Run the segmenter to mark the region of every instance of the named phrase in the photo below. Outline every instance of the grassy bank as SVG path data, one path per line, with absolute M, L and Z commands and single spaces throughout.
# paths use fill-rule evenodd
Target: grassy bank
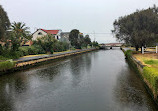
M 136 73 L 140 73 L 135 63 L 134 63 L 132 58 L 133 54 L 137 54 L 138 52 L 130 50 L 126 50 L 128 51 L 124 51 L 125 56 L 128 63 L 130 65 L 133 70 L 135 70 Z
M 142 67 L 143 71 L 141 74 L 142 77 L 147 86 L 149 87 L 153 95 L 155 100 L 157 100 L 158 92 L 157 94 L 158 90 L 158 55 L 156 54 L 142 54 L 138 53 L 128 50 L 129 51 L 125 51 L 126 58 L 129 59 L 127 60 L 134 64 L 136 70 L 141 70 L 137 68 L 139 67 L 134 63 L 134 59 L 133 61 L 132 58 L 133 56 L 137 61 L 138 59 L 137 63 L 140 67 L 140 64 L 145 67 Z
M 154 95 L 154 99 L 155 97 L 157 100 L 158 92 L 158 55 L 156 54 L 143 54 L 145 55 L 139 54 L 134 54 L 133 56 L 143 64 L 146 66 L 143 68 L 143 76 L 148 84 L 149 84 L 151 89 L 152 89 Z
M 11 61 L 13 60 L 2 56 L 0 56 L 0 71 L 4 71 L 12 68 L 15 66 L 15 62 Z
M 5 71 L 14 67 L 15 66 L 15 62 L 11 60 L 6 60 L 8 61 L 1 61 L 0 64 L 0 71 Z

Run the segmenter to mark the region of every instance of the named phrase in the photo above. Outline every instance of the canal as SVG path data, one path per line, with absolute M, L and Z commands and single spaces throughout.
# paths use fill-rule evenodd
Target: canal
M 39 66 L 31 69 L 6 75 L 0 76 L 0 111 L 157 111 L 158 109 L 147 92 L 138 76 L 135 72 L 131 70 L 125 59 L 124 55 L 121 50 L 117 48 L 112 50 L 104 50 L 96 51 L 80 55 L 70 57 L 66 59 Z

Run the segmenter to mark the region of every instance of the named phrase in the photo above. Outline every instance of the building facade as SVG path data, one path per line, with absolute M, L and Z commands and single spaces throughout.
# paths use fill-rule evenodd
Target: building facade
M 31 35 L 33 36 L 32 40 L 37 40 L 37 38 L 40 38 L 49 34 L 53 36 L 58 40 L 61 38 L 61 34 L 62 30 L 49 30 L 41 29 L 37 29 L 37 31 L 36 31 Z
M 61 39 L 60 40 L 61 42 L 65 42 L 70 43 L 69 38 L 70 32 L 62 32 L 61 35 Z

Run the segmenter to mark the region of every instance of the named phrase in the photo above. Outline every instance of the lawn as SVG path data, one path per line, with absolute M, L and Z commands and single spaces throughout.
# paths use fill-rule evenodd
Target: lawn
M 151 54 L 134 54 L 133 56 L 138 60 L 144 65 L 146 65 L 150 67 L 153 66 L 157 68 L 158 68 L 158 54 L 154 53 L 156 54 L 153 53 Z

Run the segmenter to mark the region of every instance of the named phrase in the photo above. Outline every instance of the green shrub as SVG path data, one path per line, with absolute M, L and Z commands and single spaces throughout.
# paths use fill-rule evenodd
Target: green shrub
M 52 54 L 54 52 L 58 52 L 65 51 L 69 49 L 69 43 L 65 42 L 62 42 L 55 39 L 56 38 L 51 36 L 53 35 L 48 35 L 41 38 L 38 38 L 36 41 L 35 40 L 33 45 L 36 47 L 39 47 L 37 49 L 41 50 L 37 53 L 41 52 L 39 53 L 44 53 L 42 52 L 47 53 L 51 53 Z
M 54 43 L 52 47 L 55 53 L 56 52 L 60 52 L 64 50 L 64 47 L 60 44 L 62 43 L 57 42 L 55 43 Z
M 71 48 L 69 49 L 71 50 L 77 50 L 73 47 Z
M 47 52 L 39 45 L 32 45 L 38 50 L 38 54 L 45 54 Z
M 1 71 L 13 68 L 15 66 L 15 62 L 11 61 L 13 60 L 10 60 L 6 61 L 0 62 L 0 71 Z
M 0 61 L 4 60 L 8 60 L 9 59 L 1 55 L 0 56 Z
M 20 57 L 24 56 L 23 52 L 19 51 L 17 51 L 17 55 Z
M 50 52 L 52 55 L 54 53 L 53 49 L 51 49 Z
M 39 46 L 37 45 L 31 45 L 33 46 L 28 46 L 20 47 L 19 50 L 23 55 L 23 56 L 30 55 L 43 54 L 46 52 Z
M 62 51 L 65 51 L 69 49 L 69 44 L 65 42 L 62 43 L 64 50 Z
M 153 89 L 154 89 L 155 93 L 157 93 L 158 87 L 158 69 L 151 67 L 147 67 L 147 66 L 143 68 L 143 76 L 150 84 Z
M 126 53 L 125 54 L 126 58 L 130 58 L 132 55 L 133 50 L 132 52 L 132 50 L 128 50 L 124 52 Z
M 15 51 L 6 51 L 6 53 L 4 53 L 0 56 L 2 56 L 9 59 L 15 59 L 20 57 L 22 53 L 18 51 L 13 52 Z
M 39 49 L 34 46 L 29 46 L 28 49 L 28 54 L 31 55 L 35 55 L 39 53 Z
M 23 53 L 23 56 L 29 55 L 29 51 L 28 53 L 29 49 L 29 46 L 25 46 L 23 47 L 19 47 L 19 51 Z
M 14 51 L 16 52 L 11 52 L 10 54 L 10 58 L 15 59 L 16 59 L 22 56 L 22 53 L 19 51 Z

